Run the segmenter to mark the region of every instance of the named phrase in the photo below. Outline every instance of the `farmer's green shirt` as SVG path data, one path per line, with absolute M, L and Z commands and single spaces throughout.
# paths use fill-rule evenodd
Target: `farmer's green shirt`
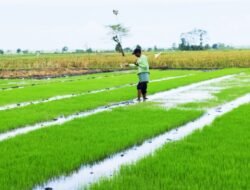
M 141 57 L 137 59 L 138 69 L 138 74 L 143 73 L 149 73 L 149 65 L 147 56 L 143 55 L 141 55 Z

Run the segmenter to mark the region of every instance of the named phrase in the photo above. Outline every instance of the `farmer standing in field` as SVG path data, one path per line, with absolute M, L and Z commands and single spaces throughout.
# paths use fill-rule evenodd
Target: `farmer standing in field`
M 137 58 L 137 60 L 135 64 L 131 64 L 138 67 L 138 75 L 139 81 L 137 86 L 138 94 L 138 101 L 141 101 L 141 96 L 143 99 L 143 101 L 146 101 L 147 97 L 147 87 L 149 80 L 149 73 L 150 75 L 149 69 L 149 65 L 147 56 L 142 54 L 142 51 L 140 47 L 138 45 L 134 51 L 133 52 L 133 56 L 134 54 Z

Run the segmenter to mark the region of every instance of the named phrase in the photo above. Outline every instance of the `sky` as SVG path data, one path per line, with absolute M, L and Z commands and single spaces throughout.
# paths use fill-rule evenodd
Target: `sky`
M 164 48 L 171 47 L 173 43 L 179 43 L 181 33 L 190 31 L 196 28 L 207 30 L 210 44 L 219 42 L 235 46 L 250 46 L 250 0 L 125 0 L 24 0 L 0 0 L 0 16 L 1 20 L 0 31 L 0 49 L 8 50 L 9 49 L 14 50 L 18 48 L 33 50 L 51 50 L 60 49 L 64 46 L 68 46 L 71 49 L 84 49 L 88 48 L 99 49 L 114 49 L 114 44 L 108 34 L 107 25 L 114 24 L 119 22 L 130 28 L 129 36 L 123 39 L 123 43 L 125 47 L 134 47 L 138 44 L 145 48 L 156 46 Z M 112 12 L 113 9 L 119 9 L 119 20 L 116 19 Z

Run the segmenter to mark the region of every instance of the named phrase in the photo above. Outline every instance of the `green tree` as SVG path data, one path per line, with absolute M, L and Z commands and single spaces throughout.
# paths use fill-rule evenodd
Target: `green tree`
M 204 30 L 200 29 L 195 29 L 191 31 L 186 33 L 182 33 L 181 36 L 181 43 L 179 45 L 179 49 L 182 50 L 202 50 L 210 48 L 207 42 L 208 40 L 208 32 Z M 204 47 L 204 42 L 206 42 L 206 44 Z
M 62 49 L 63 54 L 64 53 L 68 52 L 68 47 L 66 46 L 65 45 Z
M 84 53 L 84 50 L 82 49 L 77 49 L 76 48 L 75 53 Z
M 89 48 L 85 51 L 88 53 L 93 53 L 93 50 L 90 48 Z
M 22 51 L 19 47 L 16 51 L 16 53 L 20 54 Z
M 30 52 L 27 50 L 23 50 L 22 53 L 24 54 L 28 54 Z

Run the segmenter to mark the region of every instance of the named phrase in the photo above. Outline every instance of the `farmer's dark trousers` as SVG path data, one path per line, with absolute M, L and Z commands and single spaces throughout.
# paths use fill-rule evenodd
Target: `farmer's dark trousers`
M 137 86 L 137 90 L 141 90 L 141 91 L 143 95 L 147 93 L 147 86 L 148 82 L 146 81 L 144 82 L 139 82 Z

